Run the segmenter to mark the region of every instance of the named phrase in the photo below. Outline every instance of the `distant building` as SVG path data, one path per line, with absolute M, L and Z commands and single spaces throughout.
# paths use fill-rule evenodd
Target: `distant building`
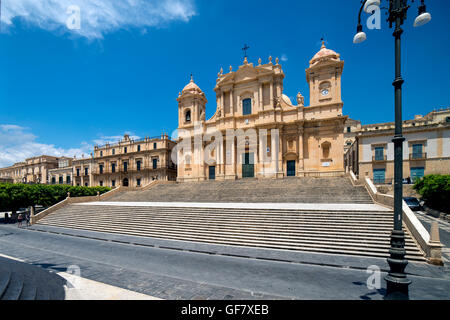
M 431 174 L 450 174 L 450 108 L 433 111 L 424 116 L 418 115 L 412 120 L 403 121 L 403 135 L 406 139 L 403 145 L 403 178 L 412 180 Z M 377 184 L 391 184 L 394 177 L 394 146 L 391 140 L 394 135 L 394 122 L 362 125 L 356 136 L 356 140 L 346 152 L 344 158 L 347 171 L 351 170 L 361 178 L 368 176 Z
M 117 186 L 132 187 L 141 187 L 149 183 L 154 180 L 165 180 L 176 181 L 176 167 L 171 158 L 171 152 L 176 143 L 170 139 L 166 134 L 152 138 L 147 137 L 143 139 L 137 140 L 130 139 L 129 135 L 125 135 L 124 139 L 115 144 L 107 144 L 103 146 L 95 146 L 92 171 L 92 184 L 99 186 L 106 186 L 113 187 Z
M 95 186 L 92 173 L 94 166 L 94 160 L 92 156 L 88 158 L 81 157 L 80 159 L 74 158 L 72 162 L 72 168 L 71 166 L 73 185 L 76 186 Z
M 48 171 L 55 168 L 58 168 L 58 162 L 59 158 L 52 156 L 43 155 L 35 157 L 29 158 L 22 162 L 16 163 L 9 167 L 4 168 L 0 168 L 0 178 L 8 179 L 13 181 L 15 183 L 48 183 Z
M 47 180 L 49 184 L 61 184 L 72 185 L 73 178 L 72 158 L 65 157 L 61 157 L 58 161 L 58 168 L 48 170 L 48 178 Z

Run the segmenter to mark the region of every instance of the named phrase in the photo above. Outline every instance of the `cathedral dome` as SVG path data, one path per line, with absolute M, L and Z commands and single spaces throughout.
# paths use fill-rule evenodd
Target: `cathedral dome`
M 313 65 L 320 61 L 330 60 L 339 61 L 340 61 L 340 55 L 334 51 L 326 48 L 324 42 L 322 42 L 322 46 L 319 52 L 317 52 L 310 62 L 310 65 Z
M 287 95 L 283 94 L 282 93 L 282 98 L 284 101 L 286 103 L 290 105 L 292 105 L 292 103 L 290 99 Z

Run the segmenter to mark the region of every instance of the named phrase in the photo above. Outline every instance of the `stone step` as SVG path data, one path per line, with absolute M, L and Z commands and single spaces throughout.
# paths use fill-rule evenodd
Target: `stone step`
M 205 238 L 200 237 L 189 234 L 169 234 L 166 232 L 144 232 L 128 229 L 124 232 L 120 230 L 88 225 L 84 227 L 76 225 L 67 226 L 75 229 L 79 229 L 113 233 L 152 237 L 177 240 L 201 242 L 230 245 L 238 245 L 264 248 L 292 250 L 317 252 L 341 254 L 349 254 L 366 256 L 387 257 L 389 256 L 388 251 L 389 247 L 373 249 L 365 248 L 362 250 L 355 250 L 354 248 L 346 246 L 337 246 L 334 244 L 327 244 L 323 245 L 319 244 L 310 245 L 306 244 L 296 245 L 277 244 L 258 241 L 240 240 L 219 238 L 215 237 Z M 420 261 L 425 261 L 421 253 L 408 250 L 407 257 L 409 260 Z
M 157 224 L 163 226 L 182 225 L 190 228 L 205 227 L 211 228 L 217 226 L 216 228 L 244 228 L 261 230 L 270 229 L 278 232 L 281 231 L 300 231 L 320 229 L 331 231 L 338 230 L 341 232 L 350 231 L 352 232 L 357 231 L 361 232 L 370 230 L 373 233 L 379 232 L 384 233 L 388 233 L 393 229 L 393 224 L 389 225 L 381 226 L 371 224 L 355 226 L 349 223 L 345 224 L 337 224 L 319 223 L 315 222 L 311 223 L 295 224 L 295 225 L 275 223 L 270 224 L 249 222 L 245 223 L 238 223 L 234 222 L 235 225 L 231 226 L 227 225 L 219 225 L 216 223 L 226 223 L 228 224 L 233 221 L 220 220 L 216 221 L 212 220 L 210 221 L 206 220 L 202 221 L 198 220 L 193 220 L 187 221 L 184 219 L 172 219 L 168 220 L 163 218 L 157 219 L 141 219 L 125 217 L 107 217 L 107 223 L 110 224 L 118 223 L 132 225 L 130 224 L 141 225 Z M 46 220 L 48 223 L 53 222 L 79 221 L 80 217 L 75 218 L 67 217 L 57 217 Z M 101 217 L 93 217 L 89 219 L 90 223 L 96 223 L 104 221 Z
M 22 292 L 19 298 L 19 300 L 35 300 L 37 295 L 37 287 L 31 282 L 26 282 L 24 284 Z
M 1 300 L 8 287 L 11 277 L 11 272 L 7 270 L 2 270 L 0 269 L 1 274 L 0 275 L 0 298 Z
M 202 212 L 192 213 L 179 211 L 177 212 L 168 212 L 163 210 L 151 211 L 138 211 L 123 209 L 119 209 L 112 211 L 104 211 L 99 208 L 95 210 L 93 209 L 82 211 L 67 211 L 59 213 L 59 216 L 69 216 L 74 214 L 78 216 L 90 216 L 115 217 L 125 213 L 129 217 L 163 218 L 186 219 L 202 219 L 235 220 L 239 220 L 266 221 L 271 222 L 276 221 L 292 223 L 314 221 L 327 221 L 331 223 L 344 223 L 348 221 L 364 223 L 375 223 L 380 224 L 393 222 L 393 216 L 382 216 L 376 217 L 369 215 L 360 215 L 356 216 L 346 215 L 335 215 L 311 214 L 305 213 L 297 213 L 293 215 L 261 214 L 227 212 L 219 213 L 214 213 Z
M 140 230 L 160 230 L 162 226 L 165 230 L 180 231 L 185 231 L 191 233 L 219 236 L 222 234 L 232 235 L 237 237 L 244 238 L 247 236 L 259 236 L 267 239 L 276 238 L 289 240 L 293 241 L 298 240 L 330 241 L 353 244 L 357 241 L 356 243 L 372 244 L 389 245 L 390 241 L 388 234 L 382 235 L 378 235 L 378 237 L 367 237 L 364 233 L 358 234 L 353 233 L 346 236 L 338 233 L 323 232 L 320 234 L 305 232 L 292 232 L 291 230 L 281 233 L 279 232 L 259 230 L 253 230 L 246 228 L 236 229 L 238 228 L 194 228 L 186 226 L 174 225 L 170 226 L 166 226 L 159 224 L 155 225 L 149 224 L 144 227 L 139 224 L 107 224 L 95 223 L 96 226 L 102 226 L 106 228 L 115 229 L 119 230 L 121 226 L 127 229 Z M 71 221 L 61 222 L 55 221 L 50 223 L 45 223 L 48 225 L 53 225 L 66 226 L 70 224 L 73 226 L 84 226 L 79 223 Z M 406 238 L 406 246 L 415 247 L 415 244 L 412 239 Z
M 23 277 L 19 274 L 15 272 L 12 272 L 10 279 L 10 280 L 6 289 L 2 296 L 2 300 L 18 300 L 22 292 L 24 284 L 23 281 Z
M 250 242 L 255 241 L 270 241 L 279 244 L 287 244 L 291 245 L 309 243 L 313 244 L 326 243 L 341 245 L 345 245 L 346 242 L 334 239 L 328 240 L 324 239 L 320 240 L 301 240 L 295 237 L 289 237 L 277 235 L 258 234 L 254 235 L 244 232 L 240 233 L 236 232 L 230 233 L 211 230 L 195 230 L 188 228 L 168 228 L 161 230 L 160 226 L 145 226 L 138 229 L 134 228 L 130 229 L 142 232 L 156 232 L 160 234 L 169 234 L 184 235 L 193 237 L 204 238 L 238 239 Z M 127 226 L 118 225 L 112 226 L 105 224 L 96 224 L 96 227 L 102 227 L 109 230 L 113 230 L 125 232 L 131 228 Z M 366 248 L 377 247 L 376 245 L 371 246 L 370 243 L 367 243 L 358 239 L 350 243 L 354 247 L 362 247 Z M 389 241 L 385 241 L 381 246 L 389 247 Z M 72 227 L 76 226 L 80 227 L 84 225 L 76 224 L 72 224 Z M 59 226 L 66 225 L 70 225 L 70 223 L 64 223 Z M 88 223 L 83 226 L 89 227 Z

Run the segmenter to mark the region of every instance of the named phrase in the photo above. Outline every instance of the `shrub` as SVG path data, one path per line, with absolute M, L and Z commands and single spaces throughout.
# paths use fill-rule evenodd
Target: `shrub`
M 99 192 L 103 194 L 111 189 L 107 187 L 88 187 L 80 186 L 58 185 L 47 185 L 37 184 L 33 185 L 23 184 L 0 183 L 0 211 L 17 211 L 18 209 L 30 206 L 41 205 L 45 207 L 51 206 L 63 200 L 67 197 L 67 193 L 70 192 L 71 197 L 94 196 Z
M 422 198 L 428 206 L 434 209 L 448 213 L 450 212 L 449 204 L 450 194 L 450 175 L 428 175 L 417 181 L 416 181 L 413 188 L 420 194 Z

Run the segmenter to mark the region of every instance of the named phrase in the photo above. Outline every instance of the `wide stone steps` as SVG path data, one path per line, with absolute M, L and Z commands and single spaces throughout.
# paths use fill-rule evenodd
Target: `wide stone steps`
M 189 183 L 161 184 L 145 191 L 123 192 L 112 197 L 107 201 L 136 201 L 141 202 L 145 201 L 154 202 L 234 202 L 254 203 L 269 202 L 284 203 L 288 202 L 301 203 L 372 203 L 372 199 L 363 186 L 353 186 L 348 178 L 344 177 L 334 178 L 306 178 L 268 179 L 259 180 L 253 179 L 246 179 L 234 181 L 209 181 Z
M 392 212 L 333 212 L 327 211 L 305 212 L 297 210 L 239 209 L 156 207 L 141 207 L 97 205 L 69 205 L 49 215 L 38 223 L 45 225 L 113 233 L 169 239 L 266 248 L 349 254 L 368 256 L 387 257 L 390 244 L 390 235 L 392 228 Z M 407 233 L 406 246 L 408 260 L 424 261 L 423 255 Z

